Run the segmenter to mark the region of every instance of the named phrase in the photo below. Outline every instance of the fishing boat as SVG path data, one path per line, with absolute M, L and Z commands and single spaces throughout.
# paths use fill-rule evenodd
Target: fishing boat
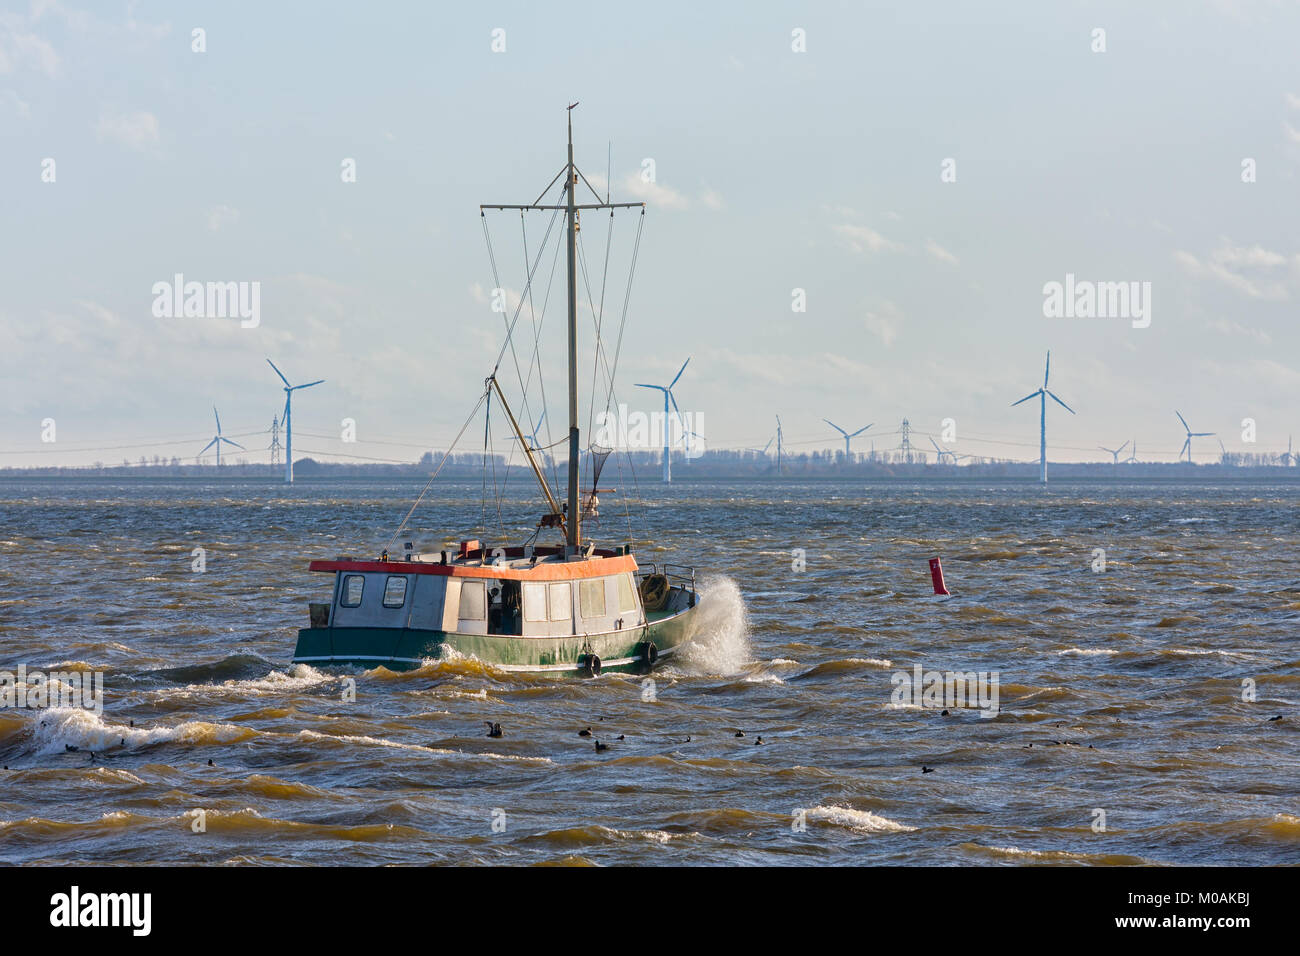
M 316 666 L 339 666 L 409 670 L 432 660 L 459 655 L 476 658 L 501 670 L 597 676 L 604 672 L 648 669 L 682 649 L 699 627 L 701 600 L 694 567 L 670 564 L 639 565 L 631 543 L 602 548 L 583 536 L 584 520 L 598 517 L 600 470 L 613 449 L 591 443 L 586 449 L 591 488 L 580 496 L 580 464 L 584 456 L 579 427 L 577 296 L 579 218 L 584 211 L 609 209 L 611 220 L 617 210 L 645 210 L 644 202 L 614 203 L 602 198 L 573 162 L 572 105 L 568 107 L 568 160 L 543 193 L 531 205 L 489 204 L 479 207 L 486 236 L 488 210 L 552 211 L 552 224 L 562 214 L 567 257 L 568 430 L 566 500 L 561 505 L 540 461 L 535 428 L 529 442 L 497 379 L 505 346 L 478 402 L 490 412 L 495 398 L 540 487 L 544 509 L 531 536 L 520 544 L 463 539 L 455 546 L 424 553 L 405 541 L 400 559 L 391 557 L 387 546 L 376 559 L 339 558 L 311 561 L 309 570 L 334 575 L 331 600 L 310 605 L 310 626 L 299 631 L 293 662 Z M 412 517 L 419 498 L 388 543 L 391 548 Z M 590 189 L 597 202 L 577 202 L 580 184 Z M 506 323 L 507 343 L 523 308 L 523 296 L 513 319 Z M 553 203 L 543 202 L 561 179 L 564 187 Z M 433 481 L 452 452 L 449 448 L 429 481 Z M 530 269 L 525 294 L 531 294 L 535 266 Z M 543 534 L 559 539 L 542 544 Z M 597 355 L 601 347 L 597 315 Z

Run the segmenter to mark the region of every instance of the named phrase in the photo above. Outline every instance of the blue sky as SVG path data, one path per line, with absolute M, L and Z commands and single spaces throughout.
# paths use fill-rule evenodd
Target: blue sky
M 892 433 L 904 416 L 923 433 L 954 417 L 960 453 L 1034 459 L 1038 410 L 1009 404 L 1040 385 L 1044 351 L 1053 349 L 1052 388 L 1079 413 L 1048 412 L 1052 460 L 1100 459 L 1093 446 L 1136 438 L 1143 457 L 1172 460 L 1183 440 L 1173 408 L 1236 451 L 1279 451 L 1298 432 L 1300 249 L 1295 215 L 1300 194 L 1300 3 L 1224 2 L 1001 4 L 602 4 L 0 3 L 0 464 L 112 462 L 154 453 L 191 459 L 211 436 L 213 403 L 231 436 L 265 430 L 283 402 L 268 355 L 294 380 L 328 379 L 295 402 L 295 423 L 305 434 L 338 435 L 343 417 L 357 421 L 358 445 L 300 438 L 297 448 L 409 459 L 452 438 L 473 405 L 501 344 L 501 319 L 486 303 L 492 283 L 477 204 L 531 201 L 564 162 L 564 106 L 573 100 L 578 165 L 602 185 L 611 148 L 613 198 L 649 202 L 621 363 L 619 397 L 649 412 L 656 397 L 630 383 L 667 381 L 689 354 L 693 358 L 675 393 L 715 447 L 763 446 L 779 413 L 794 451 L 842 445 L 820 419 Z M 1043 286 L 1070 273 L 1087 280 L 1151 282 L 1151 323 L 1043 317 Z M 154 317 L 152 286 L 178 273 L 198 281 L 260 281 L 261 322 Z M 551 421 L 561 422 L 563 325 L 557 299 L 543 326 Z M 524 287 L 518 218 L 495 214 L 492 232 L 507 289 Z M 621 289 L 635 223 L 617 219 L 610 289 Z M 602 257 L 605 222 L 586 221 L 583 241 L 593 263 Z M 1257 444 L 1241 441 L 1244 417 L 1258 422 Z M 57 421 L 57 442 L 40 442 L 42 419 Z M 265 461 L 265 436 L 252 436 L 249 458 Z M 793 289 L 806 289 L 807 312 L 791 312 Z M 637 178 L 644 158 L 655 160 L 655 184 Z M 356 160 L 357 182 L 341 182 L 343 159 Z M 945 158 L 956 160 L 957 182 L 940 181 Z M 206 53 L 191 51 L 193 28 L 206 31 Z M 1244 158 L 1255 160 L 1257 182 L 1241 182 Z M 794 29 L 806 30 L 806 53 L 791 50 Z M 56 181 L 41 182 L 44 159 L 55 159 Z M 505 29 L 505 53 L 490 49 L 495 28 Z M 1106 52 L 1092 52 L 1094 29 L 1105 29 Z

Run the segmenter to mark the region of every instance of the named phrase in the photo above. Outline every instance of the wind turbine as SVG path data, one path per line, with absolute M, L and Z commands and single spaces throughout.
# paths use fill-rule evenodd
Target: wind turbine
M 951 458 L 951 463 L 955 466 L 959 458 L 964 456 L 959 456 L 949 450 L 944 449 L 935 441 L 933 437 L 929 438 L 938 455 L 938 464 L 942 465 L 945 457 Z
M 669 415 L 669 402 L 681 421 L 681 414 L 671 390 L 680 378 L 690 360 L 689 356 L 688 358 L 672 381 L 667 387 L 637 383 L 636 387 L 643 387 L 660 391 L 664 393 L 663 446 L 663 481 L 671 484 L 671 467 Z M 689 435 L 686 435 L 686 442 L 689 450 Z M 687 430 L 683 420 L 683 431 Z
M 1046 358 L 1044 382 L 1041 388 L 1012 404 L 1012 408 L 1035 397 L 1040 397 L 1040 447 L 1041 483 L 1047 483 L 1047 476 L 1045 410 L 1045 403 L 1047 396 L 1051 398 L 1072 414 L 1076 413 L 1057 396 L 1047 388 L 1050 371 L 1050 349 Z
M 1132 448 L 1130 456 L 1126 459 L 1124 463 L 1129 464 L 1136 464 L 1140 462 L 1136 456 L 1136 442 L 1134 438 L 1132 441 Z
M 1103 446 L 1097 446 L 1102 450 L 1112 454 L 1114 459 L 1113 464 L 1118 465 L 1118 454 L 1130 443 L 1127 441 L 1116 449 L 1110 449 Z
M 872 423 L 850 434 L 840 427 L 827 419 L 822 419 L 829 425 L 844 436 L 845 444 L 845 452 L 846 460 L 848 460 L 851 454 L 850 447 L 850 442 L 852 438 L 868 430 L 875 423 Z
M 1214 433 L 1193 433 L 1180 412 L 1175 410 L 1176 415 L 1178 416 L 1184 427 L 1186 432 L 1186 438 L 1178 457 L 1181 459 L 1184 452 L 1187 454 L 1187 461 L 1191 463 L 1191 439 L 1194 437 L 1209 437 L 1214 436 Z
M 539 444 L 539 434 L 546 417 L 546 410 L 544 409 L 531 434 L 526 434 L 523 442 L 529 450 L 535 452 L 542 451 L 548 463 L 550 462 L 550 456 L 549 451 L 544 451 Z
M 214 405 L 213 408 L 217 431 L 215 436 L 208 445 L 204 447 L 196 457 L 196 462 L 209 449 L 216 446 L 216 463 L 219 468 L 221 464 L 221 444 L 224 443 L 245 450 L 243 446 L 229 439 L 223 437 L 221 431 L 221 426 L 217 410 Z
M 293 386 L 268 357 L 268 363 L 284 383 L 284 390 L 286 397 L 283 422 L 285 427 L 286 441 L 285 482 L 293 483 L 292 431 L 291 426 L 291 405 L 292 393 L 297 390 L 306 388 L 321 384 L 325 380 L 319 380 L 301 385 Z
M 1296 458 L 1292 452 L 1292 436 L 1288 435 L 1288 450 L 1281 458 L 1286 466 L 1289 467 L 1295 463 Z

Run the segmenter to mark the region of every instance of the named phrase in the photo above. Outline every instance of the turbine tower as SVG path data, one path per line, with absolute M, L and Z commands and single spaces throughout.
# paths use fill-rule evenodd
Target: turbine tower
M 1132 448 L 1130 456 L 1126 459 L 1124 463 L 1129 464 L 1137 464 L 1139 461 L 1136 455 L 1136 442 L 1134 438 L 1132 441 Z
M 1186 452 L 1188 462 L 1191 463 L 1192 459 L 1191 454 L 1191 439 L 1194 437 L 1212 437 L 1216 433 L 1196 433 L 1192 432 L 1180 412 L 1174 410 L 1183 425 L 1186 432 L 1186 436 L 1184 444 L 1179 454 L 1179 460 Z
M 681 421 L 681 414 L 671 390 L 680 378 L 690 360 L 689 356 L 688 358 L 672 381 L 667 387 L 661 386 L 637 383 L 636 387 L 643 387 L 660 391 L 664 393 L 663 448 L 663 481 L 671 484 L 671 458 L 669 416 L 669 402 Z M 689 435 L 685 435 L 686 444 L 689 451 Z M 683 420 L 683 432 L 688 431 Z
M 1041 483 L 1047 483 L 1046 433 L 1045 422 L 1046 398 L 1050 397 L 1073 415 L 1074 411 L 1056 395 L 1047 388 L 1050 371 L 1050 349 L 1046 358 L 1044 382 L 1041 388 L 1012 404 L 1014 407 L 1035 397 L 1040 398 L 1040 443 Z
M 221 464 L 221 444 L 224 443 L 245 450 L 243 446 L 229 439 L 223 437 L 221 431 L 221 426 L 217 410 L 214 405 L 213 408 L 217 431 L 215 436 L 208 445 L 204 447 L 196 457 L 196 462 L 209 449 L 215 446 L 216 450 L 216 463 L 219 468 Z
M 1122 452 L 1126 446 L 1130 443 L 1127 441 L 1116 449 L 1110 449 L 1103 446 L 1097 446 L 1102 450 L 1112 454 L 1114 459 L 1113 464 L 1117 465 L 1119 463 L 1118 458 L 1118 454 Z
M 779 477 L 781 472 L 783 436 L 781 422 L 779 415 L 776 416 L 777 426 L 776 438 L 777 448 L 777 473 Z
M 291 407 L 292 393 L 297 390 L 311 387 L 323 383 L 323 379 L 301 385 L 293 386 L 268 357 L 268 363 L 284 383 L 284 390 L 286 397 L 283 420 L 285 431 L 285 483 L 293 483 L 293 478 Z
M 827 419 L 822 419 L 829 425 L 837 431 L 844 437 L 845 445 L 845 456 L 847 461 L 851 457 L 850 443 L 851 439 L 861 434 L 869 429 L 874 423 L 868 425 L 850 434 L 840 427 Z

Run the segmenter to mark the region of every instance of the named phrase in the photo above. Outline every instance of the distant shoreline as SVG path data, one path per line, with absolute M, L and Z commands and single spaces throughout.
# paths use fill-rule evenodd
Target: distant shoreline
M 847 464 L 794 459 L 786 463 L 778 475 L 773 465 L 743 462 L 674 462 L 673 484 L 719 481 L 748 481 L 774 484 L 801 481 L 869 481 L 888 482 L 916 480 L 955 482 L 1004 481 L 1039 483 L 1038 464 L 1004 462 L 955 466 L 951 465 L 866 462 Z M 1116 466 L 1108 463 L 1049 463 L 1049 483 L 1093 479 L 1107 482 L 1260 480 L 1300 482 L 1300 467 L 1277 465 L 1142 463 Z M 283 466 L 242 464 L 212 465 L 162 465 L 0 468 L 0 481 L 43 479 L 73 479 L 194 480 L 235 479 L 282 483 Z M 427 479 L 433 469 L 423 464 L 335 464 L 303 459 L 294 464 L 295 479 L 300 482 L 358 479 Z M 612 460 L 602 478 L 602 484 L 634 481 L 637 486 L 661 485 L 658 462 L 638 463 L 618 469 Z M 508 463 L 499 458 L 486 465 L 490 482 L 495 468 L 495 480 L 533 481 L 526 467 L 518 460 Z M 485 467 L 460 463 L 442 468 L 439 480 L 482 481 Z

